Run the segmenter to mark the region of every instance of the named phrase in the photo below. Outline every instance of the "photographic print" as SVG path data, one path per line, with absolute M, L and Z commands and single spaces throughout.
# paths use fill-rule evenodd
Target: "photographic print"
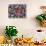
M 8 17 L 11 18 L 25 18 L 26 16 L 26 4 L 9 4 L 8 9 Z

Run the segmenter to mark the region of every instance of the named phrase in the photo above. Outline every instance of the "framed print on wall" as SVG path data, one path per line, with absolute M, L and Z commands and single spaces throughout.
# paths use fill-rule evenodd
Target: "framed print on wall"
M 9 4 L 8 9 L 8 17 L 11 18 L 25 18 L 26 16 L 26 4 Z

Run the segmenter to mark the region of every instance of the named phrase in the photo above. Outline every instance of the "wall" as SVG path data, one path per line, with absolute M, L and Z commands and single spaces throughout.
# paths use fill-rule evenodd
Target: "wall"
M 4 30 L 6 25 L 15 25 L 17 27 L 18 31 L 19 31 L 18 36 L 21 36 L 23 34 L 25 36 L 31 36 L 31 34 L 36 33 L 36 29 L 41 29 L 46 30 L 46 28 L 44 28 L 40 27 L 38 23 L 35 18 L 36 15 L 42 13 L 40 9 L 40 6 L 45 5 L 46 5 L 46 0 L 0 0 L 0 34 L 4 34 Z M 18 19 L 20 18 L 15 19 L 17 18 L 13 19 L 9 19 L 8 16 L 8 4 L 17 4 L 15 3 L 20 4 L 21 3 L 22 4 L 26 4 L 27 6 L 27 14 L 26 12 L 27 16 L 27 17 L 23 19 Z

